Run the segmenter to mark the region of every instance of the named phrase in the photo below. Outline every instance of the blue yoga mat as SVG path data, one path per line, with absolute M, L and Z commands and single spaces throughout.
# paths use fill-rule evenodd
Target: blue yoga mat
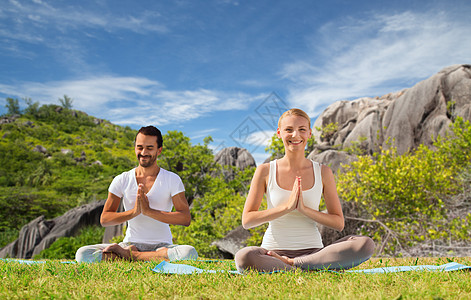
M 39 264 L 46 263 L 46 261 L 31 260 L 17 259 L 12 259 L 6 258 L 8 259 L 0 259 L 0 261 L 10 262 L 14 262 L 22 264 L 26 264 L 30 265 L 35 264 Z M 74 264 L 77 262 L 73 261 L 64 261 L 60 263 L 69 264 Z
M 451 262 L 446 264 L 438 266 L 432 265 L 403 266 L 386 267 L 369 269 L 351 270 L 347 270 L 344 272 L 353 273 L 364 273 L 368 274 L 379 273 L 406 272 L 404 271 L 454 271 L 468 269 L 466 270 L 471 270 L 471 266 L 463 265 L 455 262 Z M 212 273 L 226 272 L 234 274 L 242 274 L 237 271 L 212 270 L 208 270 L 195 267 L 190 265 L 170 263 L 166 261 L 163 261 L 151 270 L 157 273 L 170 274 L 189 274 Z
M 226 272 L 234 274 L 242 274 L 237 271 L 215 270 L 211 270 L 201 269 L 193 266 L 182 264 L 171 263 L 166 261 L 163 261 L 151 270 L 157 273 L 174 274 L 189 274 L 212 273 L 224 273 Z
M 465 269 L 470 270 L 471 266 L 463 265 L 455 262 L 451 262 L 446 264 L 437 266 L 435 265 L 427 265 L 405 266 L 401 266 L 383 267 L 370 269 L 352 270 L 348 270 L 344 272 L 359 273 L 390 273 L 394 272 L 417 271 L 452 271 L 463 270 Z

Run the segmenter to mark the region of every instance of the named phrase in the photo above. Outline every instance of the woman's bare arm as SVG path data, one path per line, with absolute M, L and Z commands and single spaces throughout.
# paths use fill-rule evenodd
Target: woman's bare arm
M 298 210 L 305 215 L 318 223 L 323 225 L 334 229 L 339 231 L 343 230 L 344 226 L 344 219 L 340 201 L 338 197 L 334 176 L 331 170 L 328 166 L 322 165 L 321 169 L 322 175 L 323 187 L 323 192 L 324 198 L 326 203 L 327 213 L 321 212 L 317 210 L 312 209 L 304 205 L 301 194 L 299 202 Z
M 284 215 L 295 209 L 297 205 L 299 194 L 299 189 L 296 181 L 289 199 L 285 205 L 280 205 L 273 208 L 260 211 L 259 210 L 265 191 L 266 191 L 267 181 L 269 174 L 269 164 L 263 164 L 257 168 L 253 177 L 248 195 L 244 207 L 242 218 L 242 224 L 245 229 L 247 229 L 255 227 Z

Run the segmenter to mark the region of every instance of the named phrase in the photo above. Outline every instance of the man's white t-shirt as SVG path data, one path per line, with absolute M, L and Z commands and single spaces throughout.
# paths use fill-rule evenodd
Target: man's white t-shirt
M 123 242 L 130 242 L 152 244 L 165 243 L 172 244 L 172 236 L 169 225 L 142 214 L 126 222 L 128 223 L 125 237 Z M 152 188 L 147 192 L 150 208 L 163 211 L 170 212 L 173 207 L 172 197 L 180 193 L 185 191 L 181 178 L 176 174 L 161 168 Z M 115 177 L 112 182 L 109 188 L 109 192 L 121 198 L 126 211 L 134 208 L 138 189 L 138 184 L 136 178 L 136 169 L 134 168 Z

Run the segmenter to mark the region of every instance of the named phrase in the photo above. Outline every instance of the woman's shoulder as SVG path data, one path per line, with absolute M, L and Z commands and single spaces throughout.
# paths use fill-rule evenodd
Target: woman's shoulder
M 311 159 L 306 159 L 308 160 L 313 164 L 318 165 L 321 169 L 321 171 L 328 171 L 332 172 L 330 167 L 327 165 L 317 161 L 315 161 Z
M 270 168 L 270 163 L 268 162 L 269 163 L 264 163 L 258 166 L 257 167 L 255 172 L 254 177 L 259 178 L 265 178 L 269 176 Z
M 260 173 L 268 173 L 270 169 L 270 162 L 266 162 L 268 163 L 264 163 L 258 166 L 257 165 L 256 171 Z
M 333 172 L 329 166 L 324 164 L 320 164 L 321 171 L 321 175 L 323 180 L 328 178 L 330 179 L 334 177 Z

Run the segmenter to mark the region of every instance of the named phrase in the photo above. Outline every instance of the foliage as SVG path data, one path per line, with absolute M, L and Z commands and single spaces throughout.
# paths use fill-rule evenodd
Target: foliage
M 75 254 L 78 248 L 84 245 L 89 245 L 98 244 L 102 242 L 102 237 L 106 228 L 99 226 L 89 226 L 82 229 L 77 236 L 73 237 L 62 237 L 58 239 L 48 248 L 44 250 L 39 254 L 34 257 L 34 259 L 75 259 Z
M 452 135 L 445 138 L 437 138 L 434 150 L 421 145 L 414 151 L 398 155 L 396 149 L 391 147 L 371 156 L 360 156 L 358 160 L 344 167 L 344 172 L 340 173 L 337 178 L 338 192 L 341 199 L 355 203 L 358 216 L 369 218 L 379 222 L 365 227 L 364 233 L 371 235 L 381 244 L 389 243 L 388 252 L 394 253 L 398 250 L 396 246 L 411 246 L 418 242 L 441 239 L 464 240 L 470 240 L 469 236 L 462 233 L 471 230 L 471 213 L 463 218 L 453 219 L 449 211 L 454 205 L 451 200 L 453 195 L 459 191 L 460 183 L 457 177 L 463 169 L 470 169 L 471 141 L 471 124 L 458 118 L 452 126 Z M 385 225 L 380 228 L 377 224 Z
M 337 122 L 333 123 L 329 123 L 321 128 L 322 127 L 316 127 L 316 130 L 320 132 L 322 132 L 321 133 L 320 137 L 322 141 L 329 141 L 337 132 L 339 127 Z
M 6 99 L 7 103 L 5 106 L 7 108 L 8 112 L 7 114 L 10 115 L 16 115 L 21 113 L 21 112 L 18 99 L 8 98 Z
M 72 109 L 72 105 L 73 101 L 71 98 L 66 95 L 64 95 L 63 98 L 59 98 L 59 101 L 62 107 L 66 109 Z
M 346 152 L 351 155 L 357 155 L 357 156 L 369 154 L 367 152 L 367 147 L 362 147 L 362 145 L 367 139 L 367 138 L 362 136 L 356 141 L 352 141 L 349 146 L 345 147 L 342 149 L 340 150 Z
M 22 100 L 24 100 L 27 106 L 24 110 L 24 114 L 33 116 L 36 115 L 39 109 L 39 102 L 33 102 L 31 98 L 25 98 Z
M 471 299 L 471 287 L 469 283 L 469 271 L 444 272 L 406 272 L 382 274 L 374 274 L 327 272 L 280 272 L 272 274 L 262 274 L 250 272 L 243 276 L 230 274 L 223 272 L 176 276 L 155 273 L 150 270 L 158 264 L 145 262 L 135 263 L 122 261 L 91 264 L 75 264 L 49 260 L 44 263 L 27 265 L 13 262 L 0 261 L 0 271 L 2 275 L 2 283 L 0 287 L 0 298 L 5 299 L 169 299 L 179 298 L 194 299 L 376 299 Z M 369 260 L 354 269 L 377 268 L 406 265 L 441 265 L 449 262 L 450 258 L 408 258 L 406 259 L 381 259 Z M 233 260 L 213 261 L 187 261 L 181 262 L 203 269 L 226 271 L 235 269 Z M 450 259 L 465 265 L 471 265 L 470 257 Z
M 191 203 L 195 197 L 201 196 L 208 192 L 213 173 L 219 168 L 214 161 L 213 155 L 208 146 L 210 139 L 205 140 L 207 144 L 199 145 L 192 145 L 190 139 L 181 132 L 175 131 L 169 131 L 163 137 L 163 150 L 158 159 L 158 164 L 165 169 L 175 172 L 181 177 L 185 187 L 185 193 L 187 200 Z

